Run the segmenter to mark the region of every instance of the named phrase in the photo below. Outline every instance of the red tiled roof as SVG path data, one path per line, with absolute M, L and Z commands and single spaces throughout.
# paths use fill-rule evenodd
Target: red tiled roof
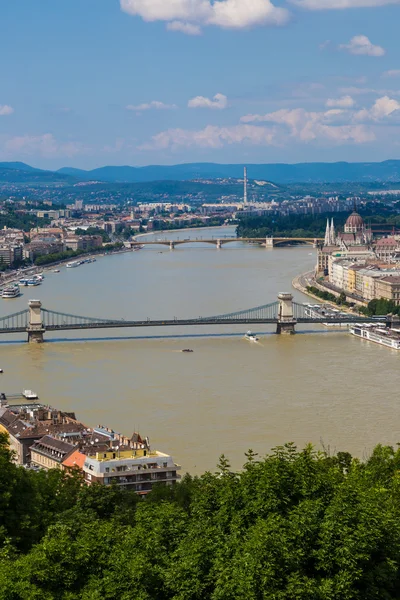
M 77 449 L 65 459 L 62 463 L 64 467 L 68 467 L 70 468 L 77 467 L 81 469 L 83 468 L 84 463 L 86 459 L 86 455 L 81 452 Z
M 390 238 L 382 238 L 378 240 L 376 246 L 397 246 L 398 244 L 396 240 L 392 237 Z

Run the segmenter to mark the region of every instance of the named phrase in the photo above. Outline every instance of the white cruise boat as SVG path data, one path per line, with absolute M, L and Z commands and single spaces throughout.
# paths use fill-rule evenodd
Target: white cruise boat
M 254 342 L 258 342 L 259 340 L 259 338 L 254 334 L 250 331 L 249 331 L 245 334 L 244 338 L 247 340 Z
M 75 268 L 81 265 L 81 262 L 79 261 L 72 261 L 74 262 L 67 263 L 66 266 L 68 268 Z
M 10 286 L 5 288 L 2 292 L 2 298 L 5 299 L 15 298 L 19 296 L 21 292 L 20 291 L 18 286 Z
M 41 280 L 40 280 L 37 278 L 27 279 L 27 285 L 30 286 L 37 286 L 41 284 Z
M 377 326 L 376 325 L 354 324 L 349 327 L 349 332 L 354 336 L 383 345 L 396 350 L 400 350 L 400 330 L 387 328 L 381 325 Z

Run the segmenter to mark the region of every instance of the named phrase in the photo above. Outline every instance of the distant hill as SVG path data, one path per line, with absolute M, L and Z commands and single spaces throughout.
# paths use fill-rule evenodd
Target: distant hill
M 400 160 L 390 160 L 379 163 L 349 163 L 345 162 L 331 163 L 268 164 L 247 164 L 249 178 L 272 181 L 281 184 L 298 183 L 373 182 L 394 182 L 400 181 Z M 188 163 L 179 165 L 165 166 L 160 165 L 141 167 L 119 166 L 107 166 L 88 171 L 68 168 L 60 169 L 59 173 L 71 175 L 82 180 L 96 180 L 112 182 L 141 182 L 161 180 L 180 180 L 226 178 L 243 178 L 243 165 L 232 164 L 202 163 Z
M 11 169 L 25 171 L 37 171 L 40 169 L 37 169 L 25 163 L 21 162 L 0 162 L 0 168 Z
M 168 166 L 156 165 L 142 167 L 122 166 L 106 166 L 91 170 L 87 170 L 65 167 L 55 172 L 36 169 L 22 162 L 1 162 L 0 167 L 0 180 L 17 183 L 28 182 L 62 184 L 90 181 L 96 181 L 110 183 L 139 183 L 159 181 L 186 181 L 200 179 L 243 179 L 243 164 L 191 163 Z M 324 184 L 339 183 L 388 184 L 400 181 L 400 160 L 389 160 L 378 163 L 350 163 L 346 162 L 328 163 L 268 164 L 247 164 L 249 179 L 273 182 L 281 185 L 294 184 Z
M 55 185 L 59 184 L 68 185 L 75 183 L 76 179 L 68 175 L 51 171 L 36 169 L 22 162 L 0 162 L 0 183 L 32 185 Z

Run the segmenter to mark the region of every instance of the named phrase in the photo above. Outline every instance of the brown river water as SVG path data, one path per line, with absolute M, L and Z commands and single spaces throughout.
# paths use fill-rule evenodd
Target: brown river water
M 348 333 L 315 326 L 299 329 L 296 337 L 276 336 L 268 325 L 260 331 L 260 344 L 251 343 L 243 339 L 244 327 L 219 327 L 186 329 L 73 331 L 47 335 L 44 345 L 27 344 L 21 335 L 0 338 L 1 391 L 15 393 L 30 387 L 39 394 L 40 400 L 65 410 L 74 410 L 79 418 L 89 425 L 105 424 L 128 435 L 135 429 L 149 436 L 153 447 L 172 454 L 183 470 L 198 473 L 214 468 L 221 452 L 228 456 L 235 469 L 244 463 L 244 452 L 250 448 L 262 455 L 275 446 L 291 441 L 301 446 L 309 442 L 335 450 L 346 450 L 361 457 L 368 455 L 376 443 L 395 444 L 400 440 L 400 404 L 398 394 L 400 353 L 353 337 Z M 0 300 L 0 316 L 23 310 L 30 298 L 39 298 L 46 308 L 76 315 L 131 319 L 205 316 L 231 312 L 273 302 L 280 291 L 292 291 L 297 301 L 311 301 L 292 289 L 291 281 L 297 274 L 312 269 L 316 260 L 315 250 L 308 247 L 272 249 L 248 246 L 237 242 L 216 250 L 215 246 L 190 244 L 179 246 L 173 251 L 161 246 L 149 247 L 137 252 L 99 258 L 97 262 L 72 269 L 61 268 L 61 273 L 48 272 L 41 287 L 23 288 L 23 296 L 13 300 Z M 219 236 L 222 232 L 202 230 L 167 234 L 168 239 Z M 192 354 L 181 353 L 182 348 L 193 348 Z M 231 235 L 232 229 L 224 229 L 223 235 Z

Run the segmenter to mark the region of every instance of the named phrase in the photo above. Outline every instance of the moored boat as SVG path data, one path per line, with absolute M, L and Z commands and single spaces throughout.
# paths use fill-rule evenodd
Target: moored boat
M 359 324 L 357 323 L 349 327 L 349 332 L 355 336 L 396 350 L 400 350 L 400 330 L 388 328 L 382 325 L 366 324 Z

